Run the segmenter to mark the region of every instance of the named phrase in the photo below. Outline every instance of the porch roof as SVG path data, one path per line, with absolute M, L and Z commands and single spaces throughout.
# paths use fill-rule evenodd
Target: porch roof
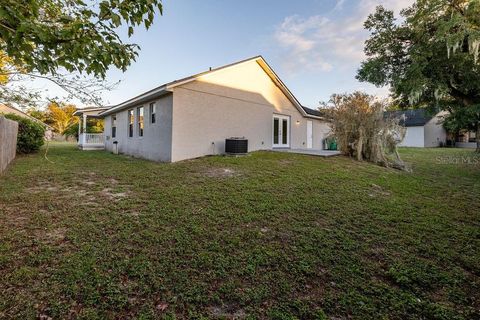
M 86 108 L 81 108 L 76 110 L 73 115 L 76 116 L 81 116 L 84 114 L 85 114 L 90 117 L 96 117 L 101 118 L 103 117 L 98 115 L 103 111 L 107 110 L 111 107 L 88 107 Z

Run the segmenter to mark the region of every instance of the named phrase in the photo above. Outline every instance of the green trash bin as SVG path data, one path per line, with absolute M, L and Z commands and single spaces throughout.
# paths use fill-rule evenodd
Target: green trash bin
M 332 140 L 329 146 L 329 150 L 337 150 L 337 145 L 336 141 L 333 140 L 333 142 Z

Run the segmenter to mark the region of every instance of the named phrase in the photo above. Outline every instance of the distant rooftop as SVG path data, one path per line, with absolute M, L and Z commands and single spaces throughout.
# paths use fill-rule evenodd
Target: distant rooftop
M 29 119 L 40 124 L 45 127 L 52 129 L 54 129 L 52 127 L 38 119 L 35 118 L 29 115 L 23 111 L 12 106 L 7 105 L 0 103 L 0 114 L 9 114 L 7 113 L 15 114 L 22 117 Z
M 433 115 L 428 114 L 428 112 L 424 109 L 408 109 L 410 110 L 392 111 L 386 111 L 384 114 L 385 117 L 394 117 L 399 119 L 399 124 L 407 127 L 418 126 L 422 126 L 424 125 L 433 118 Z
M 323 113 L 318 110 L 313 109 L 303 106 L 302 105 L 303 110 L 309 115 L 311 115 L 321 117 L 325 116 L 324 115 Z

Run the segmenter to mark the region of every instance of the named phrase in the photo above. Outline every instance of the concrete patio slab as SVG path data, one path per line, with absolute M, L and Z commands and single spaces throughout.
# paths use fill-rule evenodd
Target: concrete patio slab
M 341 154 L 340 151 L 330 150 L 309 149 L 272 149 L 272 151 L 279 152 L 284 152 L 300 154 L 311 155 L 316 156 L 327 157 L 336 156 Z

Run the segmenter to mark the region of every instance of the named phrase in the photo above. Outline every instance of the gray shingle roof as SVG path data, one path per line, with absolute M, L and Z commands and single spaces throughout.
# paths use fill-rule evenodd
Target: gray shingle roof
M 406 127 L 419 126 L 423 126 L 434 117 L 427 113 L 426 109 L 408 109 L 410 110 L 394 111 L 386 111 L 384 114 L 385 117 L 394 117 L 400 119 L 399 124 Z
M 303 110 L 309 115 L 317 116 L 322 117 L 325 115 L 320 112 L 321 111 L 316 110 L 303 106 L 302 105 Z

